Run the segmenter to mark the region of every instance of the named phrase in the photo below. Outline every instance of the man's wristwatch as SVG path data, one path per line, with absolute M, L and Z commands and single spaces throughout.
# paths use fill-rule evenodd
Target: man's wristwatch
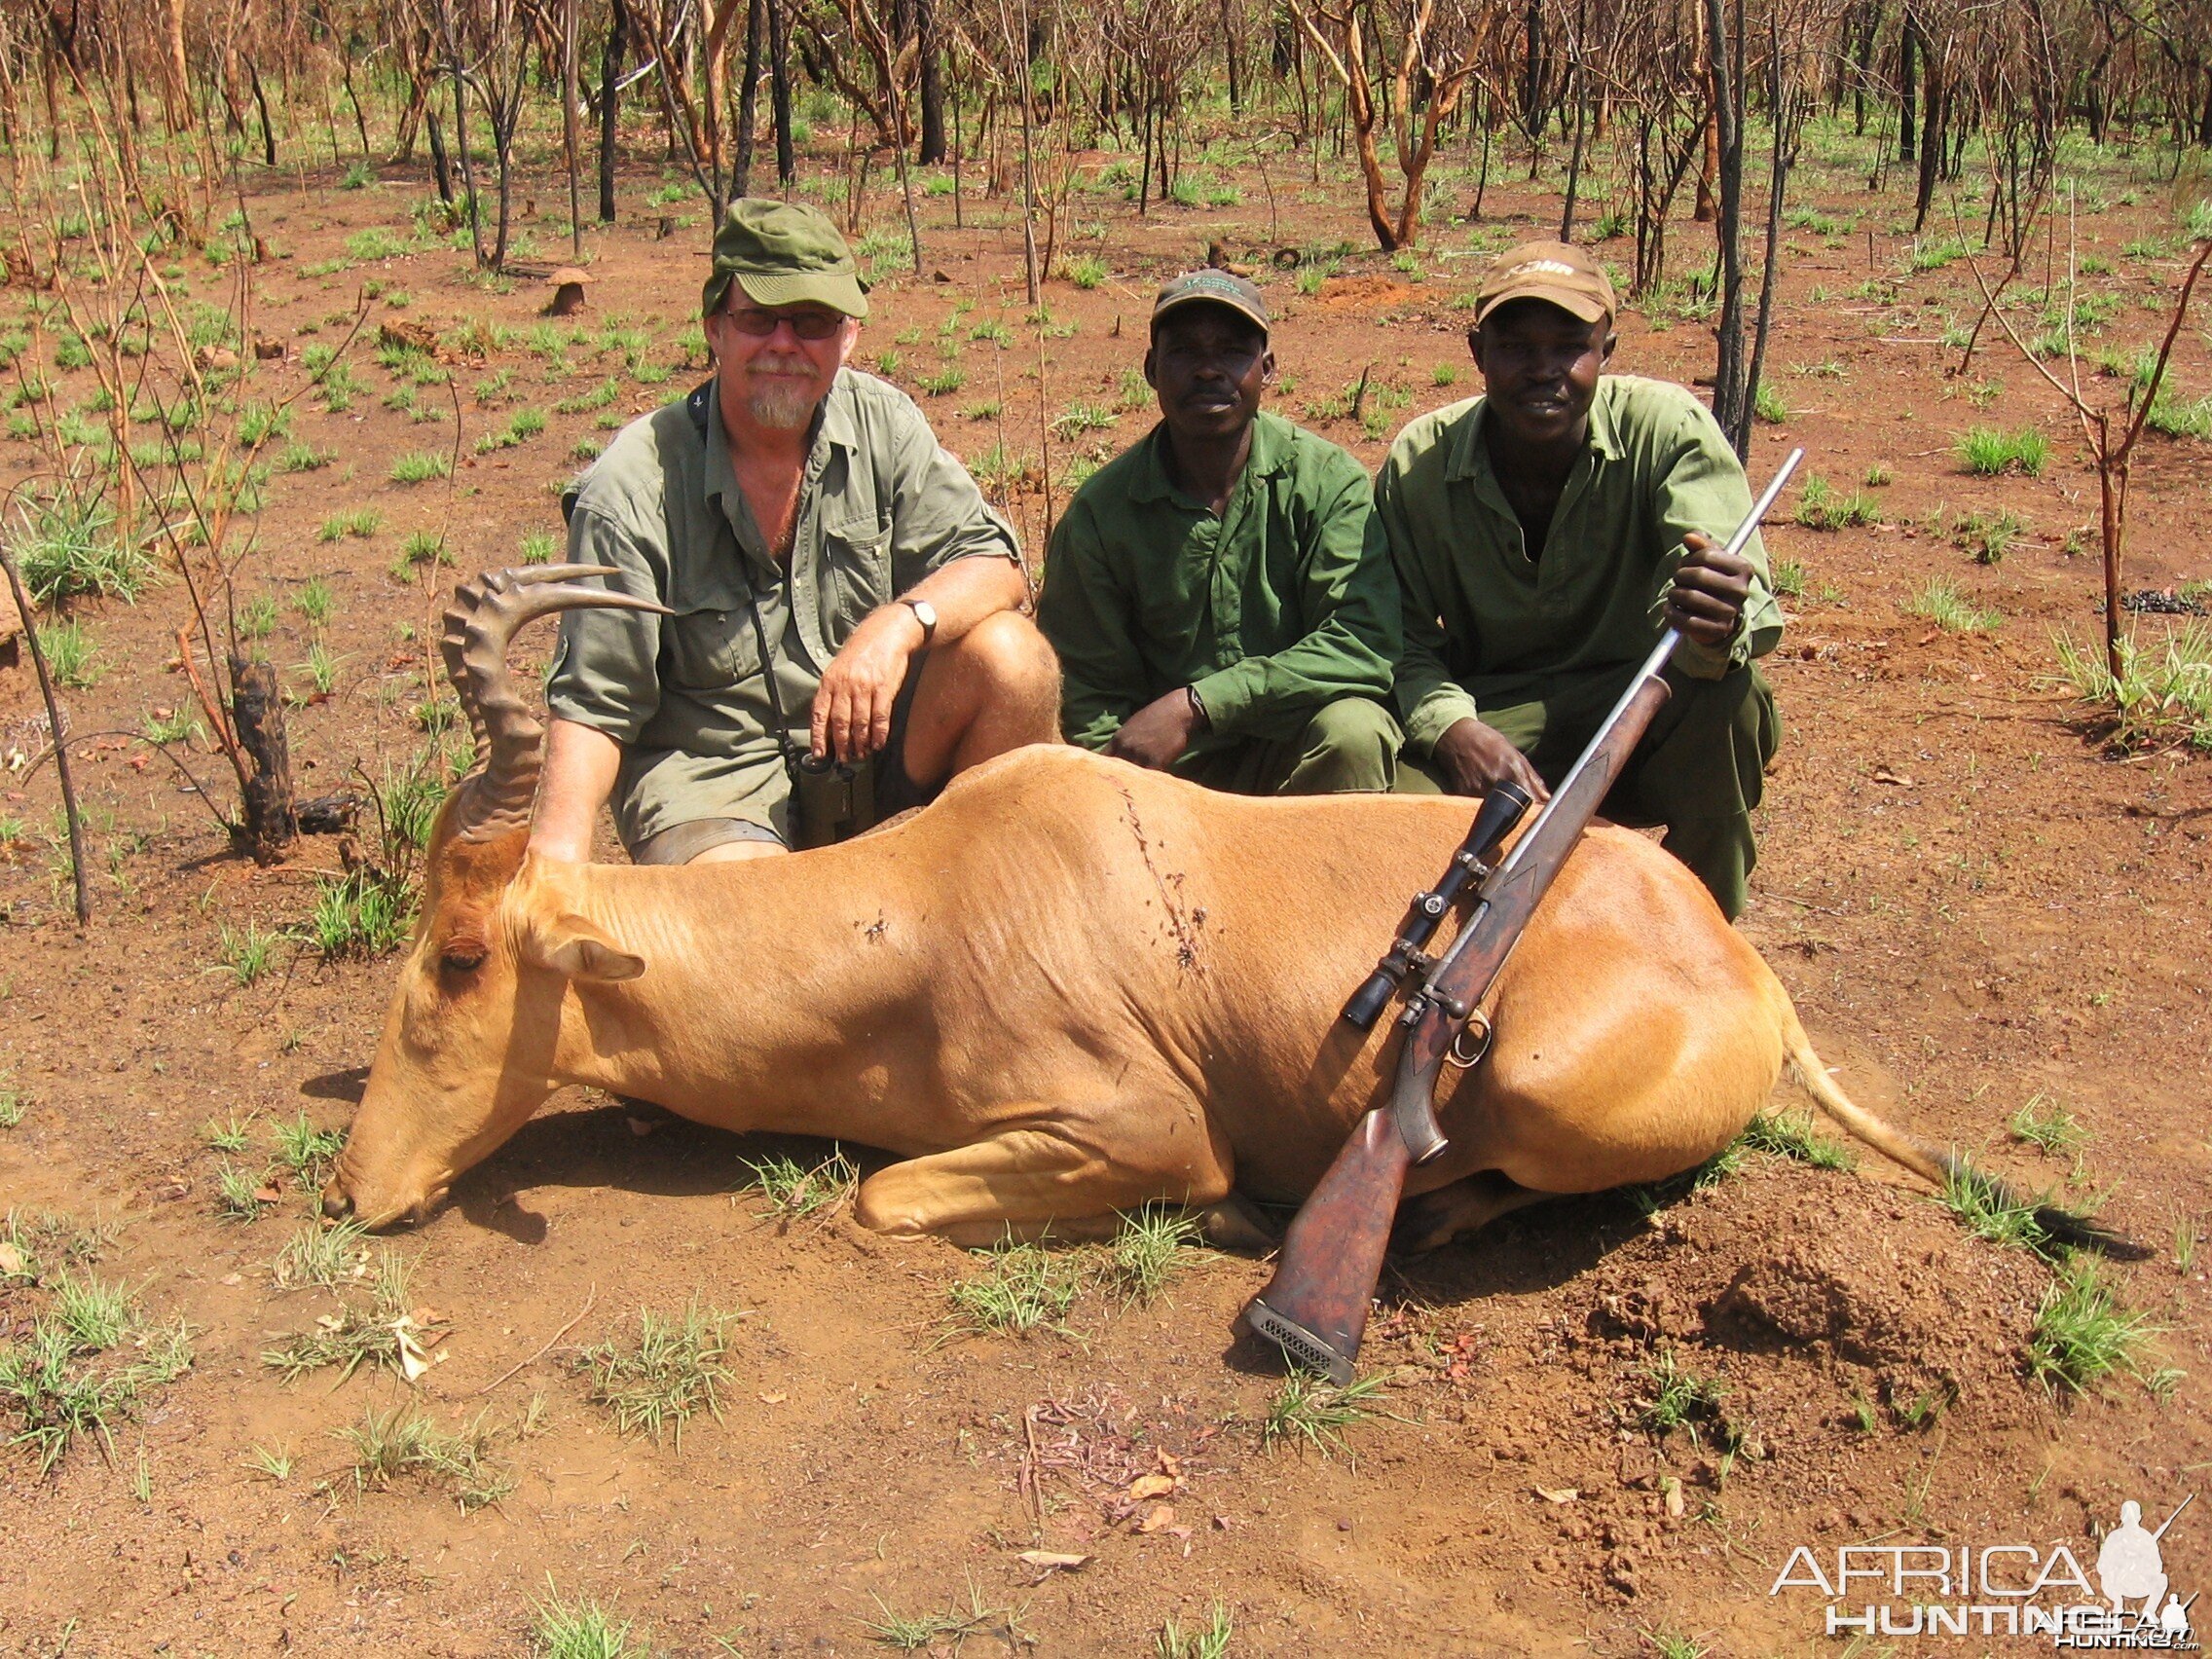
M 933 642 L 939 623 L 939 616 L 933 605 L 925 599 L 900 598 L 895 602 L 908 608 L 923 628 L 924 636 L 923 645 L 926 649 Z

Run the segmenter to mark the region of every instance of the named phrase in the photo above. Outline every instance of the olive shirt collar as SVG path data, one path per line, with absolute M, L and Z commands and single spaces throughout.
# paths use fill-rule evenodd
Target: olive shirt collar
M 1493 467 L 1485 430 L 1491 416 L 1488 397 L 1476 400 L 1471 418 L 1461 423 L 1447 462 L 1448 481 L 1471 483 L 1477 496 L 1519 532 L 1520 516 L 1507 500 Z M 1560 523 L 1575 499 L 1587 489 L 1601 461 L 1623 460 L 1625 453 L 1614 429 L 1602 381 L 1599 394 L 1592 399 L 1585 441 L 1569 472 L 1552 522 Z M 1528 551 L 1523 532 L 1523 557 L 1533 558 L 1544 550 Z
M 1128 488 L 1128 498 L 1137 501 L 1168 501 L 1203 513 L 1208 509 L 1172 481 L 1166 465 L 1166 449 L 1169 439 L 1165 422 L 1158 422 L 1142 442 L 1139 468 Z M 1229 496 L 1222 516 L 1227 517 L 1230 508 L 1251 481 L 1282 471 L 1291 461 L 1289 428 L 1255 414 L 1252 425 L 1252 441 L 1246 462 Z

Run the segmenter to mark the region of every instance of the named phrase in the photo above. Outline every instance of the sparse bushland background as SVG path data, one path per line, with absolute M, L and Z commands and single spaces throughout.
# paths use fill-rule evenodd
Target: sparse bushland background
M 2208 869 L 2212 767 L 2212 349 L 2184 289 L 2208 241 L 2212 17 L 2200 6 L 1396 6 L 675 3 L 325 5 L 22 5 L 1 16 L 0 535 L 26 581 L 81 799 L 74 858 L 42 699 L 21 652 L 0 670 L 0 1651 L 189 1654 L 369 1641 L 423 1654 L 832 1651 L 1814 1653 L 1818 1606 L 1764 1592 L 1795 1542 L 2090 1537 L 2131 1496 L 2162 1516 L 2204 1461 Z M 1859 1097 L 2152 1245 L 2137 1264 L 2073 1261 L 1969 1181 L 1938 1201 L 1839 1161 L 1787 1090 L 1741 1147 L 1690 1179 L 1537 1209 L 1392 1274 L 1354 1394 L 1228 1364 L 1228 1320 L 1265 1273 L 1142 1215 L 1115 1246 L 974 1254 L 872 1239 L 846 1213 L 866 1149 L 628 1127 L 605 1098 L 562 1096 L 417 1233 L 376 1241 L 313 1222 L 416 906 L 422 839 L 466 751 L 428 645 L 461 575 L 558 556 L 558 492 L 621 424 L 705 375 L 696 292 L 718 205 L 747 188 L 812 200 L 847 227 L 877 286 L 858 363 L 904 387 L 1040 553 L 1072 489 L 1149 426 L 1142 323 L 1158 281 L 1209 256 L 1255 271 L 1277 315 L 1278 409 L 1376 462 L 1405 420 L 1478 389 L 1461 339 L 1476 274 L 1499 247 L 1563 229 L 1610 264 L 1626 303 L 1618 368 L 1704 386 L 1759 473 L 1796 442 L 1811 459 L 1767 532 L 1792 627 L 1770 670 L 1788 719 L 1748 927 Z M 2188 1520 L 2166 1541 L 2178 1585 L 2212 1569 Z M 548 314 L 563 266 L 586 271 L 582 310 Z

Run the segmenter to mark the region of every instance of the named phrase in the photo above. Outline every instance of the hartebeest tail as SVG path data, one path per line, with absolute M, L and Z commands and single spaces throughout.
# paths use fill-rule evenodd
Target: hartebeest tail
M 1862 1142 L 1943 1191 L 1970 1184 L 1980 1187 L 1994 1203 L 2009 1209 L 2032 1209 L 2035 1224 L 2055 1242 L 2072 1247 L 2091 1248 L 2124 1259 L 2140 1259 L 2151 1253 L 2145 1247 L 2083 1217 L 2052 1204 L 2030 1199 L 2009 1182 L 1975 1166 L 1959 1153 L 1940 1150 L 1903 1131 L 1854 1102 L 1837 1085 L 1812 1046 L 1795 1014 L 1784 1001 L 1782 1026 L 1788 1071 L 1828 1116 Z

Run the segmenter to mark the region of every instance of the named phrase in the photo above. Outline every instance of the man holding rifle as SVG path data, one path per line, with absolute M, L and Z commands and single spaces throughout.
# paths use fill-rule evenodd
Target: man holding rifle
M 1750 822 L 1781 726 L 1771 690 L 1751 661 L 1777 645 L 1783 624 L 1758 536 L 1732 555 L 1720 545 L 1751 504 L 1744 470 L 1709 411 L 1684 387 L 1604 372 L 1616 345 L 1612 284 L 1580 248 L 1536 241 L 1502 254 L 1483 280 L 1469 341 L 1487 394 L 1416 420 L 1396 438 L 1377 484 L 1377 502 L 1404 595 L 1405 648 L 1395 680 L 1411 761 L 1425 762 L 1446 792 L 1479 797 L 1498 782 L 1516 782 L 1540 803 L 1582 751 L 1667 626 L 1683 636 L 1665 677 L 1672 692 L 1622 773 L 1606 810 L 1622 822 L 1665 825 L 1665 845 L 1697 874 L 1731 920 L 1743 910 L 1756 848 Z

